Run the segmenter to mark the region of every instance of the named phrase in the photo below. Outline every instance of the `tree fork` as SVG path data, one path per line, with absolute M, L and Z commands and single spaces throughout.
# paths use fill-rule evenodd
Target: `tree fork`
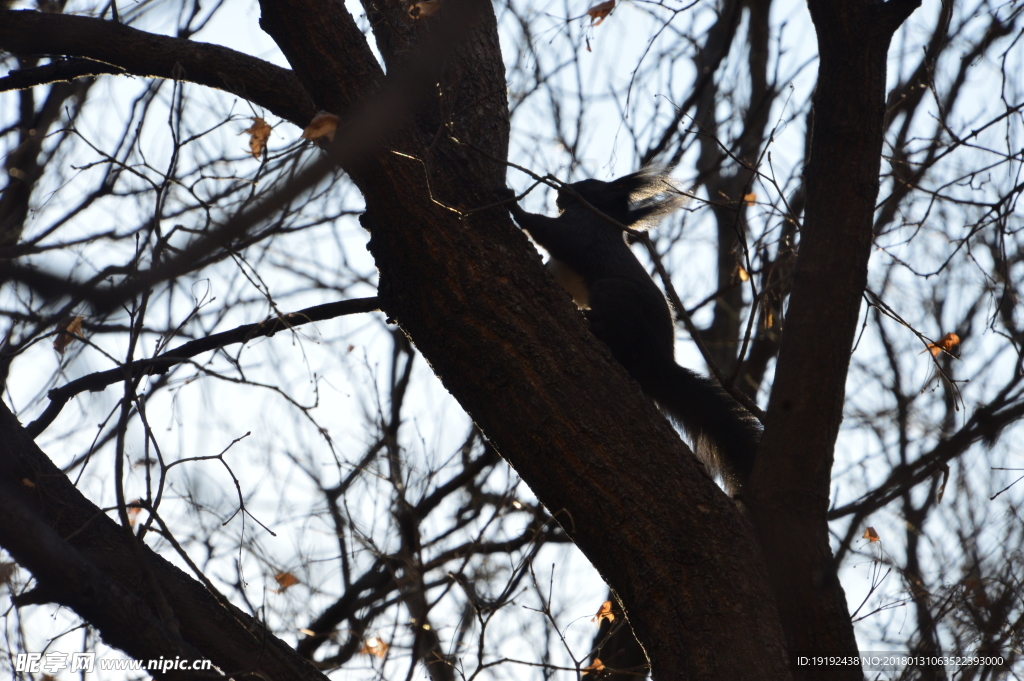
M 401 325 L 448 388 L 622 598 L 631 621 L 651 659 L 654 675 L 666 679 L 779 679 L 788 677 L 775 608 L 750 528 L 733 503 L 712 482 L 666 420 L 588 330 L 566 295 L 543 274 L 537 253 L 501 209 L 472 212 L 496 201 L 497 190 L 505 185 L 505 168 L 491 159 L 507 157 L 508 119 L 504 75 L 493 12 L 484 6 L 480 23 L 470 29 L 448 62 L 434 64 L 439 77 L 435 97 L 414 112 L 412 122 L 390 136 L 386 148 L 348 171 L 365 196 L 371 250 L 380 271 L 380 307 Z M 282 45 L 299 80 L 325 98 L 316 105 L 344 116 L 345 85 L 353 82 L 345 72 L 333 73 L 339 92 L 323 87 L 322 45 L 305 41 Z M 263 24 L 278 41 L 291 40 L 306 13 L 336 11 L 308 1 L 263 0 Z M 439 26 L 425 21 L 422 31 L 393 29 L 409 23 L 404 5 L 377 3 L 373 9 L 386 15 L 373 26 L 395 32 L 377 41 L 390 65 L 389 48 L 408 52 L 410 40 L 428 38 Z M 448 16 L 480 10 L 480 0 L 447 5 Z M 363 52 L 365 46 L 338 41 L 331 49 Z M 360 56 L 334 54 L 335 63 L 359 62 Z M 633 502 L 643 497 L 659 499 L 657 504 Z M 402 63 L 387 78 L 401 77 Z

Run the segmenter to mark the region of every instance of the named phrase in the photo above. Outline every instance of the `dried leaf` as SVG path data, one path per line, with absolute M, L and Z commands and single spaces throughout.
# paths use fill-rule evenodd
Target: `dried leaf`
M 57 327 L 57 334 L 53 342 L 53 347 L 59 354 L 63 355 L 67 347 L 73 340 L 83 338 L 81 331 L 81 327 L 84 317 L 80 316 L 75 317 L 62 321 Z
M 936 343 L 927 343 L 926 350 L 931 352 L 932 357 L 936 357 L 943 351 L 950 353 L 953 348 L 961 342 L 957 334 L 951 332 L 946 334 Z
M 21 482 L 22 486 L 27 488 L 32 489 L 36 488 L 36 484 L 28 478 L 23 478 Z
M 417 19 L 433 16 L 439 12 L 441 4 L 440 0 L 421 0 L 421 1 L 410 4 L 408 11 L 410 17 Z
M 603 21 L 613 10 L 616 4 L 616 0 L 607 0 L 598 4 L 587 10 L 587 15 L 591 18 L 592 26 L 600 25 Z
M 749 281 L 750 277 L 749 273 L 745 269 L 742 265 L 737 265 L 737 271 L 736 273 L 739 279 L 743 282 Z
M 317 636 L 316 632 L 313 631 L 309 629 L 304 628 L 300 628 L 298 631 L 303 634 L 307 636 L 313 637 Z
M 279 593 L 284 591 L 291 586 L 299 583 L 299 580 L 290 572 L 275 574 L 274 578 L 281 588 Z
M 751 192 L 744 195 L 743 200 L 746 205 L 750 206 L 755 205 L 757 197 L 756 193 Z
M 615 615 L 613 611 L 613 605 L 610 600 L 606 600 L 601 606 L 594 617 L 590 620 L 593 622 L 596 621 L 600 626 L 600 622 L 607 619 L 610 623 L 615 620 Z
M 252 117 L 253 125 L 243 132 L 250 135 L 249 145 L 251 154 L 254 158 L 259 159 L 262 154 L 270 135 L 272 128 L 264 119 L 257 117 Z
M 599 658 L 594 658 L 593 663 L 587 667 L 583 668 L 582 670 L 584 674 L 588 674 L 594 672 L 599 672 L 604 670 L 605 666 Z
M 301 138 L 305 139 L 314 140 L 324 137 L 333 142 L 336 130 L 340 119 L 337 115 L 322 111 L 315 116 L 303 131 Z
M 365 641 L 363 646 L 360 651 L 360 654 L 371 655 L 381 658 L 385 656 L 389 648 L 389 645 L 378 637 L 370 637 Z
M 864 533 L 861 538 L 868 539 L 870 543 L 880 542 L 880 539 L 877 533 L 873 527 L 867 527 Z
M 136 519 L 141 511 L 140 500 L 135 500 L 130 502 L 129 503 L 127 509 L 127 515 L 129 519 L 129 524 L 134 527 Z

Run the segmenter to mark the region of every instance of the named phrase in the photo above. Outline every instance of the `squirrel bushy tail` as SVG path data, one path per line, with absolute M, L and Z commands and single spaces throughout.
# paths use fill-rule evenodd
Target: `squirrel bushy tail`
M 756 418 L 714 380 L 673 363 L 657 374 L 642 377 L 641 386 L 686 433 L 696 454 L 712 472 L 720 474 L 727 490 L 732 494 L 738 494 L 751 475 L 757 449 L 761 436 L 761 428 Z

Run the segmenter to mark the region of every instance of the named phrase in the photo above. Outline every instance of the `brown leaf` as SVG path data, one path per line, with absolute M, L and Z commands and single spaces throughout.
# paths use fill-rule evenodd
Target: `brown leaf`
M 279 593 L 284 591 L 291 586 L 299 583 L 299 579 L 289 572 L 283 572 L 285 573 L 280 573 L 274 576 L 274 578 L 281 588 Z
M 736 273 L 739 279 L 743 282 L 749 281 L 750 277 L 749 273 L 745 269 L 742 265 L 737 265 L 737 269 Z
M 81 333 L 81 327 L 84 317 L 80 316 L 77 316 L 63 321 L 57 326 L 57 334 L 53 342 L 53 347 L 59 354 L 63 355 L 67 347 L 72 340 L 84 338 Z
M 605 666 L 599 658 L 594 658 L 593 663 L 587 667 L 583 668 L 582 670 L 584 674 L 588 674 L 592 672 L 599 672 L 604 670 Z
M 744 195 L 743 200 L 746 205 L 750 206 L 755 205 L 757 197 L 756 193 L 751 192 Z
M 365 641 L 363 646 L 360 651 L 360 654 L 371 655 L 381 658 L 385 656 L 389 648 L 389 645 L 378 637 L 370 637 Z
M 607 0 L 590 8 L 587 13 L 590 17 L 592 22 L 592 26 L 600 25 L 607 16 L 612 12 L 616 5 L 616 0 Z
M 410 4 L 408 11 L 410 17 L 417 19 L 433 16 L 439 12 L 441 4 L 441 0 L 421 0 L 421 1 Z
M 268 140 L 272 129 L 270 125 L 263 119 L 259 117 L 252 117 L 253 125 L 243 132 L 250 135 L 249 145 L 252 156 L 257 159 L 261 156 Z
M 615 614 L 613 611 L 613 605 L 610 600 L 606 600 L 601 606 L 594 617 L 590 620 L 593 622 L 597 621 L 600 626 L 600 622 L 606 619 L 610 622 L 615 621 Z
M 926 350 L 930 351 L 933 357 L 938 356 L 940 352 L 944 351 L 950 353 L 953 347 L 960 343 L 960 337 L 956 334 L 952 332 L 945 334 L 937 343 L 927 343 Z
M 36 485 L 33 481 L 28 478 L 23 478 L 21 482 L 22 486 L 27 488 L 32 489 L 36 487 Z
M 877 533 L 873 527 L 867 527 L 864 533 L 861 538 L 868 539 L 870 543 L 880 542 L 880 539 Z
M 324 137 L 333 142 L 336 130 L 340 119 L 335 115 L 321 110 L 311 121 L 303 131 L 301 138 L 305 139 L 314 140 Z
M 135 500 L 130 502 L 129 503 L 127 509 L 127 515 L 129 519 L 129 524 L 134 527 L 136 519 L 141 511 L 140 500 Z

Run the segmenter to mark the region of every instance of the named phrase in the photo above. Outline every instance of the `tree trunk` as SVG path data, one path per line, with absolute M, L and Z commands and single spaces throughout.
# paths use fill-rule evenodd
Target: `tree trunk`
M 820 57 L 809 162 L 805 171 L 806 209 L 788 313 L 763 438 L 748 499 L 785 632 L 789 654 L 857 654 L 857 646 L 842 586 L 838 580 L 829 542 L 827 517 L 834 446 L 842 417 L 846 379 L 872 245 L 872 218 L 878 193 L 885 99 L 886 62 L 890 38 L 919 2 L 902 0 L 882 4 L 856 0 L 839 3 L 813 0 L 809 3 L 817 31 Z M 862 679 L 860 667 L 795 667 L 797 679 Z

